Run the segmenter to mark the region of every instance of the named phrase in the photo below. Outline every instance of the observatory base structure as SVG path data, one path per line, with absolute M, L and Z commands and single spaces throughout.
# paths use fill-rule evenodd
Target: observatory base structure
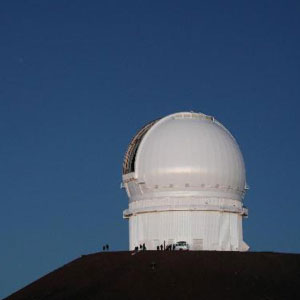
M 247 187 L 245 179 L 245 170 L 243 158 L 239 148 L 234 138 L 224 126 L 212 117 L 199 113 L 176 113 L 150 123 L 143 127 L 135 136 L 131 142 L 125 155 L 123 166 L 123 185 L 129 197 L 129 207 L 123 213 L 123 217 L 129 220 L 129 245 L 130 251 L 143 244 L 150 250 L 156 250 L 158 246 L 174 245 L 176 242 L 183 241 L 187 242 L 191 250 L 247 251 L 249 247 L 243 240 L 242 219 L 248 215 L 248 210 L 243 205 L 243 200 Z
M 243 241 L 242 218 L 248 215 L 247 209 L 243 207 L 241 202 L 237 200 L 220 199 L 212 197 L 196 198 L 194 190 L 189 197 L 177 197 L 173 194 L 170 198 L 171 191 L 165 193 L 169 194 L 169 198 L 159 197 L 159 192 L 157 198 L 147 199 L 135 199 L 129 205 L 129 209 L 124 211 L 123 216 L 129 219 L 129 247 L 132 251 L 135 247 L 145 243 L 148 250 L 156 250 L 159 245 L 172 245 L 179 241 L 186 241 L 189 245 L 191 250 L 208 250 L 231 251 L 247 251 L 250 247 Z M 138 189 L 141 191 L 146 187 L 136 184 L 136 180 L 129 180 L 128 188 L 136 193 Z
M 144 243 L 148 249 L 154 250 L 161 245 L 172 245 L 178 241 L 186 241 L 190 246 L 190 250 L 205 250 L 236 251 L 244 251 L 248 250 L 248 246 L 243 242 L 242 231 L 242 217 L 237 214 L 211 211 L 206 212 L 200 211 L 163 211 L 165 212 L 138 214 L 130 217 L 129 224 L 129 239 L 130 249 L 134 249 L 135 247 Z

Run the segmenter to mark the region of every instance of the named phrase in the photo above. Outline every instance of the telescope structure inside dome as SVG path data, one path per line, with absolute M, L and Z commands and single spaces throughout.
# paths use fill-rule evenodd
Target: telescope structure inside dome
M 243 199 L 247 188 L 246 181 L 244 160 L 236 140 L 224 126 L 213 117 L 200 113 L 186 112 L 172 114 L 146 124 L 134 137 L 130 143 L 124 158 L 123 167 L 123 185 L 129 198 L 129 207 L 123 213 L 123 217 L 129 220 L 129 249 L 134 250 L 137 246 L 145 244 L 147 250 L 155 250 L 162 245 L 173 245 L 180 241 L 185 241 L 191 250 L 247 251 L 250 247 L 243 241 L 242 218 L 248 216 L 248 211 L 243 205 Z

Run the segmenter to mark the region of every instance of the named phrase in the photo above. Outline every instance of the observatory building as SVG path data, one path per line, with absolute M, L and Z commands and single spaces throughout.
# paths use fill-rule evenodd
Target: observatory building
M 147 249 L 156 250 L 157 246 L 174 244 L 179 241 L 185 241 L 192 250 L 248 251 L 249 247 L 243 240 L 242 219 L 249 214 L 242 202 L 247 188 L 246 182 L 244 161 L 237 142 L 227 129 L 213 117 L 201 113 L 187 112 L 173 114 L 151 122 L 144 126 L 134 137 L 130 143 L 123 162 L 123 185 L 129 197 L 129 207 L 123 213 L 123 217 L 129 220 L 129 246 L 131 250 L 140 245 L 145 243 Z

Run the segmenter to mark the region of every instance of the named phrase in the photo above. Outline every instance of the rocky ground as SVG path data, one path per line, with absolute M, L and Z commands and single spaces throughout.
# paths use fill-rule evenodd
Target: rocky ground
M 284 300 L 291 299 L 300 299 L 300 254 L 260 253 L 251 252 L 245 253 L 234 252 L 182 251 L 144 251 L 134 255 L 130 252 L 108 252 L 86 255 L 69 263 L 45 276 L 13 294 L 5 299 L 14 300 L 23 299 L 55 300 L 70 299 L 74 300 L 111 299 L 214 299 L 244 299 L 280 299 Z

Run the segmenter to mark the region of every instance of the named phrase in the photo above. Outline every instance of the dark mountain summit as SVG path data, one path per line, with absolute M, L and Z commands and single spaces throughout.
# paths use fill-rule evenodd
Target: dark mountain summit
M 45 300 L 78 299 L 82 300 L 103 299 L 223 299 L 252 299 L 300 299 L 300 254 L 264 253 L 216 252 L 150 251 L 144 251 L 134 255 L 130 252 L 111 252 L 86 255 L 69 263 L 45 276 L 6 298 L 8 300 L 26 300 L 32 299 Z

